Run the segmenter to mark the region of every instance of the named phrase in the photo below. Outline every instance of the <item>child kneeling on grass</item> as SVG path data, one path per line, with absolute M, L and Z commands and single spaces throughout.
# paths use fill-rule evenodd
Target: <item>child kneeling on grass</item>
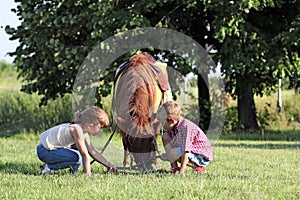
M 57 170 L 61 169 L 70 168 L 70 173 L 77 173 L 80 165 L 83 164 L 84 174 L 91 175 L 90 156 L 107 167 L 108 172 L 115 172 L 116 170 L 115 166 L 108 161 L 96 150 L 95 150 L 90 141 L 89 136 L 90 135 L 94 136 L 103 131 L 101 129 L 109 126 L 109 119 L 107 113 L 98 107 L 96 106 L 91 106 L 82 112 L 76 115 L 74 119 L 69 123 L 59 125 L 51 128 L 40 134 L 40 142 L 37 147 L 37 154 L 39 159 L 46 164 L 41 165 L 41 174 L 53 174 L 53 170 Z
M 212 148 L 208 139 L 203 131 L 195 124 L 189 120 L 181 117 L 181 110 L 178 104 L 170 101 L 163 104 L 161 108 L 157 112 L 156 117 L 163 125 L 164 130 L 167 131 L 163 134 L 162 139 L 163 143 L 166 153 L 161 155 L 161 159 L 167 161 L 171 162 L 171 172 L 175 174 L 184 174 L 187 165 L 188 166 L 192 167 L 195 171 L 205 173 L 206 171 L 204 166 L 208 165 L 212 158 Z M 180 169 L 177 162 L 181 163 Z

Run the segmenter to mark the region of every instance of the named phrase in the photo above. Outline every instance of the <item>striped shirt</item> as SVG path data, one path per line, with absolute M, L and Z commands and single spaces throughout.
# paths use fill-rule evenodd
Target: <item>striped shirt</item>
M 184 118 L 181 118 L 174 129 L 172 130 L 167 132 L 171 137 L 172 138 L 172 142 L 171 143 L 172 147 L 179 147 L 186 152 L 191 152 L 195 154 L 199 154 L 203 155 L 206 159 L 211 160 L 212 160 L 212 148 L 210 143 L 207 137 L 203 131 L 195 124 L 189 120 Z

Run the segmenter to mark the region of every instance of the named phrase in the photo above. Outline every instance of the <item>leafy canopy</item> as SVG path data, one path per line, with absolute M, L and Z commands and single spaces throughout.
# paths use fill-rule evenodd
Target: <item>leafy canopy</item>
M 246 95 L 254 93 L 263 95 L 265 91 L 275 90 L 277 79 L 280 75 L 283 67 L 289 76 L 295 78 L 299 72 L 299 4 L 297 0 L 282 1 L 278 0 L 249 0 L 243 1 L 209 0 L 198 1 L 188 0 L 179 1 L 163 0 L 118 1 L 102 0 L 32 0 L 26 1 L 16 0 L 20 5 L 12 11 L 17 14 L 22 22 L 16 29 L 7 25 L 6 30 L 13 40 L 19 40 L 20 44 L 15 51 L 10 53 L 11 56 L 16 56 L 15 61 L 19 70 L 19 74 L 26 82 L 21 89 L 28 93 L 37 93 L 44 96 L 41 103 L 45 104 L 48 99 L 54 99 L 67 93 L 71 93 L 77 71 L 84 59 L 96 44 L 119 32 L 140 27 L 165 27 L 179 31 L 193 38 L 208 50 L 213 49 L 218 53 L 213 55 L 214 61 L 222 63 L 222 72 L 227 79 L 226 90 L 234 95 Z M 168 58 L 170 64 L 184 75 L 192 71 L 196 73 L 190 63 L 185 62 L 185 60 L 167 52 L 162 52 L 163 57 Z M 106 84 L 99 91 L 99 96 L 107 94 L 110 89 L 113 73 L 117 64 L 113 64 L 103 78 Z M 239 77 L 246 81 L 237 82 Z M 160 52 L 155 50 L 154 54 Z

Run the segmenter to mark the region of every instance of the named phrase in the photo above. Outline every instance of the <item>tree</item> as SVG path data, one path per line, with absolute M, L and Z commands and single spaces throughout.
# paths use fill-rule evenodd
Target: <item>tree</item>
M 15 62 L 19 70 L 19 76 L 28 82 L 22 87 L 22 91 L 29 93 L 37 92 L 44 96 L 40 104 L 46 104 L 48 99 L 54 99 L 67 93 L 72 92 L 72 88 L 78 68 L 94 45 L 119 32 L 129 29 L 133 29 L 139 27 L 166 27 L 175 29 L 195 38 L 201 44 L 205 47 L 205 35 L 210 37 L 211 35 L 206 28 L 208 16 L 204 15 L 204 6 L 193 1 L 183 1 L 179 3 L 171 1 L 119 1 L 115 2 L 109 1 L 98 1 L 94 0 L 86 1 L 76 0 L 78 1 L 34 1 L 22 2 L 14 11 L 19 16 L 22 23 L 17 29 L 7 26 L 5 31 L 12 36 L 11 39 L 19 39 L 20 44 L 15 52 L 10 53 L 11 56 L 16 56 Z M 184 75 L 192 71 L 192 66 L 178 56 L 159 52 L 162 55 L 169 60 L 177 60 L 170 65 L 176 65 L 176 69 Z M 111 82 L 113 69 L 105 78 L 106 81 Z M 209 96 L 206 94 L 198 98 L 209 100 Z M 100 98 L 102 91 L 107 91 L 107 89 L 101 89 L 98 98 Z M 187 11 L 191 17 L 186 17 Z M 203 119 L 204 122 L 209 120 Z
M 254 131 L 258 131 L 259 127 L 257 122 L 254 98 L 254 94 L 262 95 L 275 89 L 279 77 L 280 79 L 280 70 L 281 66 L 290 64 L 295 55 L 291 55 L 291 60 L 285 59 L 292 53 L 299 54 L 299 16 L 299 3 L 295 1 L 245 1 L 241 2 L 237 1 L 207 1 L 209 9 L 216 13 L 214 23 L 216 36 L 223 45 L 218 50 L 218 58 L 222 65 L 222 70 L 228 81 L 226 88 L 234 97 L 237 97 L 238 107 L 238 118 L 244 129 L 249 129 Z
M 9 54 L 16 57 L 15 62 L 19 70 L 19 76 L 28 82 L 21 89 L 28 93 L 38 92 L 43 98 L 41 104 L 45 104 L 48 99 L 53 99 L 66 93 L 71 93 L 78 68 L 95 44 L 119 32 L 140 27 L 165 27 L 179 31 L 191 37 L 204 47 L 213 47 L 218 53 L 213 57 L 216 63 L 222 63 L 222 70 L 228 82 L 225 89 L 238 99 L 239 119 L 244 128 L 258 130 L 255 107 L 254 94 L 262 94 L 275 89 L 277 80 L 278 67 L 292 62 L 299 53 L 299 7 L 296 0 L 283 1 L 271 0 L 257 1 L 249 0 L 243 1 L 205 0 L 201 1 L 191 0 L 176 1 L 166 0 L 115 1 L 101 0 L 86 0 L 64 1 L 58 0 L 48 1 L 38 0 L 25 2 L 18 0 L 21 4 L 14 11 L 22 21 L 21 25 L 16 28 L 7 26 L 6 31 L 13 40 L 19 39 L 20 44 L 16 51 Z M 185 75 L 191 72 L 198 74 L 200 72 L 194 71 L 191 64 L 167 52 L 163 52 L 165 56 L 178 71 Z M 112 65 L 102 80 L 111 83 L 116 64 Z M 111 84 L 105 84 L 99 89 L 98 98 L 108 93 Z M 205 92 L 199 98 L 199 106 L 204 108 L 205 100 L 209 100 L 209 94 Z M 202 73 L 197 86 L 203 86 L 208 74 Z M 209 116 L 209 110 L 204 110 Z M 210 120 L 203 119 L 204 123 Z M 159 53 L 155 49 L 154 53 Z M 206 87 L 202 91 L 207 91 Z

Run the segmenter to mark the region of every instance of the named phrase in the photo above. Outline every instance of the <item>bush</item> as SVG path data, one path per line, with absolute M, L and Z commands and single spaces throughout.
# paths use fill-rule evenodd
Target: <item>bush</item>
M 226 107 L 226 117 L 224 126 L 224 130 L 226 133 L 229 132 L 233 132 L 237 130 L 241 129 L 241 125 L 238 121 L 238 113 L 237 106 L 230 106 Z
M 287 98 L 285 102 L 283 102 L 283 109 L 284 115 L 285 115 L 288 122 L 288 123 L 293 122 L 299 122 L 300 124 L 300 95 L 295 94 Z
M 0 75 L 1 77 L 4 73 L 9 74 L 15 73 L 15 70 L 12 65 L 4 61 L 0 61 Z
M 9 135 L 22 132 L 33 132 L 40 132 L 51 127 L 60 123 L 69 122 L 72 118 L 72 103 L 70 95 L 66 95 L 64 98 L 58 99 L 54 101 L 49 101 L 48 105 L 46 106 L 39 107 L 39 103 L 40 99 L 37 95 L 30 95 L 16 91 L 11 90 L 6 90 L 0 93 L 0 99 L 1 103 L 0 110 L 0 131 L 3 135 L 3 133 L 9 134 Z

